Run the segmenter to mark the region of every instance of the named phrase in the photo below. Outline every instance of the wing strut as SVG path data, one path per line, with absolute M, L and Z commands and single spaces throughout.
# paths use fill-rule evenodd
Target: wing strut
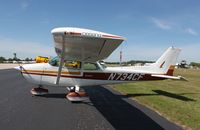
M 62 39 L 63 43 L 62 46 L 62 50 L 60 58 L 60 64 L 58 69 L 58 73 L 56 83 L 57 86 L 59 83 L 62 70 L 62 68 L 64 61 L 64 57 L 65 47 L 64 43 L 65 45 L 65 39 L 63 34 Z

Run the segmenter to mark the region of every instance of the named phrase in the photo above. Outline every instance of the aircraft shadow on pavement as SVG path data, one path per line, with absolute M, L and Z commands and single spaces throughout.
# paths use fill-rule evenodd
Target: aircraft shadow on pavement
M 91 101 L 93 105 L 105 118 L 114 128 L 118 130 L 129 129 L 134 130 L 132 129 L 143 130 L 162 130 L 164 129 L 149 117 L 141 111 L 132 105 L 127 102 L 120 96 L 119 95 L 112 92 L 114 90 L 107 88 L 107 89 L 101 86 L 93 86 L 91 87 L 84 87 L 85 91 L 89 94 L 90 98 L 90 102 Z
M 126 98 L 131 97 L 146 96 L 164 96 L 172 98 L 183 101 L 195 101 L 195 100 L 184 96 L 182 95 L 189 94 L 197 94 L 195 93 L 173 93 L 161 90 L 151 90 L 156 93 L 147 94 L 149 93 L 143 93 L 131 94 L 121 95 L 124 97 L 128 97 Z
M 165 129 L 163 128 L 148 116 L 139 109 L 135 107 L 129 103 L 125 100 L 123 99 L 126 99 L 130 97 L 145 96 L 165 96 L 177 99 L 184 101 L 193 101 L 195 100 L 182 96 L 180 96 L 188 93 L 175 94 L 160 90 L 151 90 L 156 93 L 154 94 L 141 94 L 143 93 L 136 94 L 132 94 L 122 95 L 118 93 L 112 89 L 108 87 L 98 86 L 93 86 L 91 87 L 83 87 L 84 90 L 88 93 L 90 100 L 90 101 L 77 102 L 77 104 L 82 103 L 92 106 L 94 106 L 105 118 L 116 130 L 127 129 L 129 129 L 134 130 L 132 129 L 141 130 L 161 130 Z M 44 95 L 40 96 L 42 97 L 51 98 L 61 98 L 65 99 L 66 97 L 66 93 L 52 93 Z
M 38 95 L 38 97 L 54 98 L 66 98 L 66 93 L 48 93 L 50 94 Z

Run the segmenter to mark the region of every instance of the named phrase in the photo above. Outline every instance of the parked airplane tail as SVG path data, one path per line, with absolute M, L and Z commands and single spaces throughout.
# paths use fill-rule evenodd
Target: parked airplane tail
M 169 47 L 157 61 L 153 64 L 151 65 L 154 66 L 157 70 L 158 72 L 162 72 L 164 74 L 171 76 L 173 75 L 173 73 L 175 66 L 178 56 L 180 53 L 181 49 L 172 47 Z

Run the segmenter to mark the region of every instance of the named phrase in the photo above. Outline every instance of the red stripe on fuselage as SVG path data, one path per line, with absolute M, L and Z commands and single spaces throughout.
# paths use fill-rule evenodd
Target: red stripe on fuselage
M 161 80 L 165 78 L 157 77 L 152 77 L 151 74 L 132 73 L 105 73 L 89 72 L 84 72 L 82 76 L 74 75 L 76 76 L 70 75 L 68 75 L 62 74 L 61 77 L 70 78 L 77 78 L 84 79 L 99 80 L 103 80 L 120 81 L 138 81 L 155 80 Z M 27 74 L 39 75 L 46 76 L 52 76 L 57 77 L 57 73 L 53 74 L 46 73 L 30 72 L 27 71 L 22 73 Z
M 118 36 L 106 35 L 101 35 L 105 38 L 112 38 L 123 39 L 122 37 Z

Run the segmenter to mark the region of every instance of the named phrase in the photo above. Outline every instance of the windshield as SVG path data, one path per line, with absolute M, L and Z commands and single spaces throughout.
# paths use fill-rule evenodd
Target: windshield
M 59 61 L 59 57 L 57 56 L 55 57 L 49 61 L 49 64 L 53 66 L 57 66 Z
M 101 65 L 103 69 L 107 68 L 106 64 L 104 62 L 100 61 L 99 64 Z

